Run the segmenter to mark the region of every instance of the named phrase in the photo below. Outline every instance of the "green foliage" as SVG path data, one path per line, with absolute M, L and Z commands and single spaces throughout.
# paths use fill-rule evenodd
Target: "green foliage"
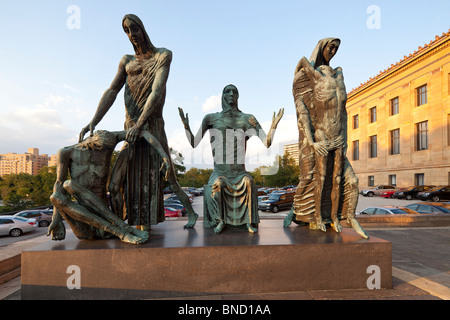
M 24 173 L 7 175 L 0 180 L 0 195 L 3 202 L 3 207 L 0 206 L 0 212 L 5 212 L 19 210 L 27 208 L 43 206 L 51 204 L 49 198 L 52 193 L 53 187 L 56 180 L 56 167 L 43 167 L 36 176 Z
M 192 168 L 185 172 L 184 174 L 180 175 L 178 181 L 181 186 L 187 187 L 191 187 L 200 188 L 207 184 L 209 178 L 213 171 L 213 169 L 202 169 Z

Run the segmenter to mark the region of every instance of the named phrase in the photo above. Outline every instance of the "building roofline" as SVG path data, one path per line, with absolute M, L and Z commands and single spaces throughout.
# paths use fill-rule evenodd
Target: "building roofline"
M 423 46 L 419 46 L 417 50 L 407 56 L 406 55 L 397 63 L 393 64 L 388 68 L 384 70 L 379 72 L 375 77 L 370 77 L 366 82 L 362 83 L 357 87 L 348 92 L 348 97 L 349 99 L 359 94 L 368 89 L 375 84 L 383 80 L 391 77 L 395 75 L 399 71 L 425 55 L 431 51 L 437 48 L 443 44 L 450 41 L 450 28 L 449 31 L 445 33 L 445 32 L 440 36 L 436 35 L 434 40 L 431 41 Z

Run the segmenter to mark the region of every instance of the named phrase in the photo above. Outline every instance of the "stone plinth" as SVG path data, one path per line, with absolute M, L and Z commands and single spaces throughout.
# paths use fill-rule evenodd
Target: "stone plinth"
M 380 288 L 392 288 L 392 258 L 391 243 L 375 237 L 365 240 L 348 227 L 340 234 L 330 228 L 327 232 L 310 230 L 303 226 L 292 225 L 288 228 L 283 228 L 281 220 L 262 220 L 257 234 L 249 234 L 246 230 L 226 229 L 221 234 L 214 234 L 213 230 L 198 226 L 194 229 L 183 229 L 184 221 L 167 221 L 152 228 L 149 242 L 142 245 L 129 245 L 116 240 L 84 241 L 71 237 L 61 242 L 50 241 L 22 252 L 22 299 L 149 299 L 153 298 L 227 294 L 232 293 L 268 293 L 313 290 L 367 289 L 367 282 L 372 273 L 369 267 L 374 265 L 379 267 Z M 77 280 L 82 289 L 69 289 L 68 286 L 77 286 Z

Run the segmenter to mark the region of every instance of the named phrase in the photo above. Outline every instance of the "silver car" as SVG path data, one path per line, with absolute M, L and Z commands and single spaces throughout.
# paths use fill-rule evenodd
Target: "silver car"
M 38 226 L 38 222 L 34 219 L 28 219 L 23 217 L 4 215 L 6 216 L 0 216 L 0 235 L 9 235 L 14 237 L 18 237 L 24 233 L 37 231 Z
M 52 220 L 53 210 L 49 210 L 48 209 L 44 210 L 24 210 L 13 215 L 17 216 L 30 219 L 36 219 L 40 227 L 48 227 L 50 224 Z

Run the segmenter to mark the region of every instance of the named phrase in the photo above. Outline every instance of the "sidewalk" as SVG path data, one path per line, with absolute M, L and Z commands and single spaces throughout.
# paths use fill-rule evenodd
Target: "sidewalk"
M 393 289 L 369 290 L 308 291 L 280 293 L 254 294 L 240 294 L 213 296 L 205 296 L 182 298 L 188 300 L 324 300 L 450 300 L 450 258 L 448 254 L 448 243 L 450 243 L 450 227 L 429 228 L 366 229 L 369 235 L 392 241 Z M 40 236 L 35 238 L 3 247 L 0 251 L 0 260 L 6 259 L 42 242 L 51 241 L 48 236 Z M 20 276 L 0 286 L 0 300 L 21 300 L 20 291 Z

